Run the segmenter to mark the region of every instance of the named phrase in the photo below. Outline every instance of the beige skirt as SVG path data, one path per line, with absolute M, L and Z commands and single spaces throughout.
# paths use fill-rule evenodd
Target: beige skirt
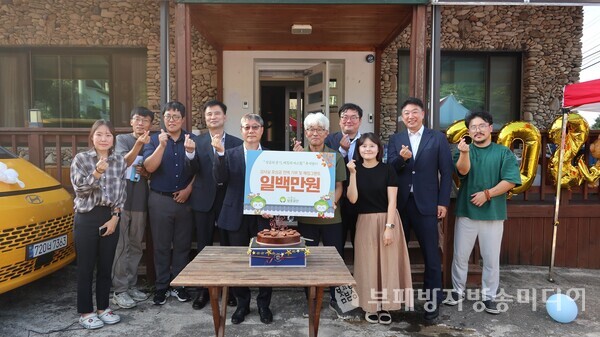
M 387 220 L 387 213 L 358 214 L 354 246 L 355 251 L 354 264 L 354 276 L 357 285 L 356 289 L 358 296 L 359 306 L 367 312 L 375 312 L 381 310 L 395 310 L 413 308 L 413 294 L 409 256 L 400 218 L 397 211 L 394 220 L 393 243 L 384 247 L 383 240 L 383 234 Z

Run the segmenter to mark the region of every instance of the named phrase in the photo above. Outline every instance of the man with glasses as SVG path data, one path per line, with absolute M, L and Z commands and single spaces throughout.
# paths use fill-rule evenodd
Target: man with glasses
M 222 209 L 217 221 L 218 228 L 223 229 L 231 246 L 248 246 L 251 238 L 257 235 L 259 231 L 269 228 L 269 220 L 257 215 L 243 215 L 243 208 L 247 150 L 264 150 L 260 143 L 264 128 L 264 122 L 260 115 L 252 114 L 246 114 L 241 119 L 241 132 L 243 141 L 242 145 L 226 150 L 220 137 L 212 137 L 212 145 L 216 152 L 213 169 L 214 174 L 217 184 L 227 184 Z M 249 287 L 234 287 L 233 292 L 237 300 L 237 307 L 231 318 L 232 324 L 239 324 L 245 320 L 245 316 L 249 314 L 250 310 L 249 306 L 251 297 L 251 293 Z M 270 324 L 274 318 L 269 306 L 271 301 L 272 287 L 260 287 L 257 302 L 260 321 L 265 324 Z
M 465 119 L 465 123 L 468 128 L 472 143 L 468 145 L 463 138 L 457 146 L 458 152 L 453 156 L 460 182 L 460 187 L 457 198 L 456 211 L 456 223 L 454 237 L 454 254 L 452 266 L 452 277 L 453 289 L 443 303 L 453 306 L 463 301 L 468 271 L 468 261 L 476 239 L 479 240 L 480 251 L 483 262 L 481 299 L 488 314 L 500 314 L 495 299 L 499 285 L 499 275 L 500 253 L 503 230 L 503 222 L 507 218 L 506 193 L 514 187 L 521 184 L 519 167 L 516 157 L 509 148 L 493 142 L 491 137 L 493 120 L 491 114 L 484 112 L 472 112 Z
M 304 148 L 299 140 L 295 142 L 294 151 L 321 152 L 336 152 L 335 179 L 335 189 L 333 202 L 335 206 L 334 218 L 298 217 L 298 230 L 304 238 L 310 239 L 306 242 L 308 246 L 318 246 L 322 238 L 324 246 L 334 246 L 337 250 L 341 257 L 343 257 L 344 242 L 342 238 L 342 231 L 341 214 L 340 209 L 337 205 L 342 195 L 343 189 L 343 182 L 346 181 L 346 167 L 342 156 L 336 151 L 326 146 L 324 142 L 329 132 L 329 121 L 326 116 L 319 112 L 310 114 L 304 119 L 305 140 L 305 144 Z M 330 307 L 340 319 L 349 319 L 353 317 L 341 309 L 335 298 L 335 287 L 330 287 Z M 308 317 L 308 311 L 303 312 L 303 316 Z
M 339 124 L 341 131 L 328 135 L 324 142 L 326 146 L 332 149 L 338 150 L 342 156 L 346 165 L 352 159 L 356 160 L 358 155 L 358 150 L 355 145 L 361 135 L 359 129 L 362 121 L 363 111 L 361 107 L 352 103 L 344 103 L 339 110 Z M 346 197 L 346 193 L 348 181 L 343 182 L 343 191 L 342 196 L 339 201 L 339 206 L 341 211 L 342 223 L 342 242 L 345 243 L 349 232 L 352 245 L 354 244 L 354 239 L 356 222 L 358 215 L 356 211 L 356 207 L 350 203 Z M 346 176 L 348 176 L 347 167 L 346 169 Z
M 180 287 L 169 290 L 169 285 L 172 279 L 180 273 L 189 261 L 193 223 L 193 216 L 190 210 L 188 199 L 192 190 L 192 172 L 186 168 L 185 161 L 186 156 L 184 145 L 185 140 L 191 135 L 182 128 L 186 111 L 183 104 L 175 101 L 165 103 L 162 110 L 165 128 L 158 133 L 151 136 L 150 142 L 144 146 L 144 166 L 148 172 L 152 173 L 148 203 L 150 224 L 153 238 L 154 258 L 156 274 L 156 292 L 153 300 L 156 305 L 163 305 L 169 295 L 174 295 L 181 303 L 192 299 L 184 287 Z
M 445 137 L 441 132 L 426 128 L 423 124 L 425 113 L 423 103 L 420 99 L 409 97 L 400 108 L 401 118 L 407 129 L 390 137 L 388 148 L 388 163 L 394 168 L 398 175 L 398 184 L 397 207 L 400 214 L 407 244 L 410 239 L 411 228 L 416 235 L 424 260 L 424 281 L 423 288 L 426 292 L 425 320 L 433 320 L 439 316 L 439 303 L 443 300 L 442 285 L 441 262 L 439 246 L 438 221 L 446 216 L 450 201 L 453 167 L 449 145 Z
M 112 302 L 122 308 L 131 308 L 137 306 L 136 302 L 145 301 L 149 295 L 137 289 L 137 274 L 138 266 L 143 254 L 142 242 L 145 231 L 147 215 L 148 181 L 149 174 L 142 165 L 141 161 L 143 148 L 150 140 L 149 132 L 154 116 L 153 112 L 144 107 L 135 107 L 131 112 L 130 124 L 132 128 L 132 133 L 116 135 L 116 153 L 124 156 L 128 169 L 126 190 L 127 198 L 121 213 L 119 225 L 120 231 L 118 243 L 116 249 L 112 272 L 112 279 L 113 293 Z
M 191 205 L 194 215 L 198 252 L 202 251 L 206 246 L 212 246 L 215 224 L 221 210 L 226 188 L 224 183 L 217 184 L 213 176 L 213 161 L 215 157 L 215 151 L 212 145 L 212 139 L 218 139 L 226 150 L 241 145 L 243 140 L 224 132 L 224 125 L 226 121 L 227 105 L 214 99 L 204 104 L 203 108 L 206 125 L 209 132 L 193 138 L 188 138 L 185 142 L 187 161 L 195 175 L 191 197 Z M 193 308 L 198 310 L 203 308 L 209 300 L 208 288 L 200 288 L 198 296 L 192 303 Z M 228 305 L 236 306 L 235 297 L 230 296 Z M 223 240 L 227 237 L 222 233 L 220 237 L 222 246 L 229 245 Z

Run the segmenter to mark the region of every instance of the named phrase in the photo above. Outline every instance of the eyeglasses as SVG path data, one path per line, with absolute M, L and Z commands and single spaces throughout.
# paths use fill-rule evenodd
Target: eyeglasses
M 132 121 L 136 124 L 142 123 L 143 124 L 150 124 L 152 120 L 143 118 L 136 117 L 138 118 L 132 118 Z
M 165 114 L 164 117 L 165 120 L 169 120 L 178 121 L 182 119 L 182 116 L 180 115 L 171 115 Z
M 326 132 L 327 130 L 320 128 L 310 128 L 305 130 L 307 131 L 305 132 L 310 133 L 315 133 L 322 134 Z
M 351 116 L 347 116 L 343 115 L 341 118 L 342 121 L 352 121 L 352 122 L 356 121 L 360 119 L 360 117 L 356 115 Z
M 485 131 L 490 125 L 491 124 L 483 123 L 478 125 L 473 125 L 469 127 L 469 131 L 473 132 L 480 131 Z
M 259 130 L 262 126 L 260 125 L 256 125 L 250 125 L 242 126 L 241 129 L 247 132 L 248 131 L 251 129 L 255 131 Z

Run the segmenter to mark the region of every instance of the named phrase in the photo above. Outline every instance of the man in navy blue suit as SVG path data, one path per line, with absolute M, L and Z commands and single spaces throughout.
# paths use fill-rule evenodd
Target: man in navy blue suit
M 440 132 L 424 127 L 423 122 L 425 114 L 423 103 L 420 99 L 410 97 L 403 103 L 400 110 L 403 121 L 407 129 L 390 137 L 388 148 L 388 161 L 394 168 L 399 178 L 397 206 L 400 214 L 407 242 L 410 238 L 410 230 L 413 230 L 418 240 L 424 259 L 425 268 L 424 279 L 424 289 L 427 293 L 428 302 L 425 306 L 425 320 L 433 320 L 439 316 L 439 304 L 443 300 L 441 270 L 441 261 L 438 244 L 438 219 L 442 219 L 446 216 L 449 204 L 452 181 L 453 165 L 450 149 L 445 136 Z
M 241 134 L 244 141 L 242 145 L 226 150 L 218 138 L 213 136 L 212 145 L 217 153 L 214 162 L 213 170 L 216 183 L 227 183 L 222 209 L 217 221 L 218 227 L 224 230 L 231 246 L 248 246 L 251 238 L 257 235 L 260 230 L 269 228 L 269 221 L 258 215 L 243 215 L 244 191 L 246 167 L 246 156 L 248 150 L 263 150 L 260 143 L 264 128 L 264 120 L 257 114 L 245 114 L 241 120 Z M 237 308 L 230 319 L 233 324 L 238 324 L 244 321 L 245 317 L 250 311 L 249 307 L 251 295 L 250 289 L 246 287 L 234 287 L 233 292 L 237 300 Z M 268 324 L 272 322 L 273 316 L 269 307 L 271 299 L 272 287 L 260 287 L 257 299 L 257 304 L 261 322 Z
M 356 142 L 361 136 L 359 129 L 362 121 L 363 111 L 361 107 L 352 103 L 344 103 L 339 110 L 339 123 L 341 131 L 328 135 L 325 140 L 325 145 L 330 148 L 338 151 L 342 156 L 346 165 L 351 159 L 358 160 L 358 150 L 355 146 Z M 347 239 L 348 232 L 350 232 L 351 243 L 354 244 L 354 238 L 356 223 L 358 215 L 355 206 L 349 202 L 346 196 L 348 181 L 343 182 L 343 191 L 342 196 L 339 201 L 339 205 L 341 210 L 342 224 L 342 238 L 344 245 Z M 347 177 L 349 174 L 346 167 Z
M 215 151 L 211 144 L 213 138 L 219 138 L 225 149 L 233 148 L 242 144 L 242 140 L 224 132 L 227 108 L 221 101 L 211 100 L 204 104 L 203 108 L 206 125 L 209 131 L 205 133 L 186 141 L 186 164 L 189 164 L 195 176 L 192 193 L 190 199 L 193 212 L 197 239 L 197 252 L 203 251 L 204 247 L 213 245 L 213 238 L 216 219 L 219 215 L 225 194 L 226 184 L 217 184 L 213 176 L 213 163 Z M 200 288 L 197 296 L 192 305 L 194 309 L 202 309 L 209 300 L 208 288 Z M 236 306 L 235 297 L 229 296 L 229 306 Z M 221 245 L 227 245 L 221 234 Z

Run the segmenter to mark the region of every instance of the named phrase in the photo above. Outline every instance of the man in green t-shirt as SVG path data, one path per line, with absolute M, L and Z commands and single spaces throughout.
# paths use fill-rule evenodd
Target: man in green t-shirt
M 333 202 L 335 209 L 334 218 L 308 217 L 298 217 L 298 230 L 304 238 L 310 239 L 305 243 L 309 246 L 317 246 L 322 239 L 324 246 L 334 246 L 342 258 L 344 248 L 342 220 L 340 212 L 340 207 L 337 207 L 339 199 L 341 198 L 343 189 L 343 183 L 346 179 L 346 166 L 342 156 L 339 152 L 326 146 L 324 142 L 328 134 L 329 126 L 329 120 L 322 112 L 308 114 L 304 119 L 305 143 L 306 144 L 303 148 L 301 141 L 295 141 L 294 147 L 294 151 L 323 152 L 333 152 L 336 154 L 335 177 L 335 189 Z M 330 287 L 330 307 L 340 319 L 352 319 L 351 314 L 343 311 L 335 299 L 335 287 Z
M 521 184 L 519 168 L 516 158 L 509 148 L 492 142 L 491 136 L 493 119 L 488 112 L 472 112 L 464 119 L 473 143 L 468 145 L 464 138 L 458 144 L 458 152 L 453 156 L 460 183 L 456 207 L 456 223 L 454 243 L 454 256 L 452 266 L 452 274 L 453 290 L 443 303 L 450 305 L 455 305 L 463 301 L 468 269 L 468 260 L 477 238 L 479 239 L 480 251 L 483 259 L 482 288 L 481 298 L 487 313 L 499 314 L 495 299 L 499 283 L 499 261 L 504 221 L 507 217 L 506 204 L 506 193 L 514 187 Z

